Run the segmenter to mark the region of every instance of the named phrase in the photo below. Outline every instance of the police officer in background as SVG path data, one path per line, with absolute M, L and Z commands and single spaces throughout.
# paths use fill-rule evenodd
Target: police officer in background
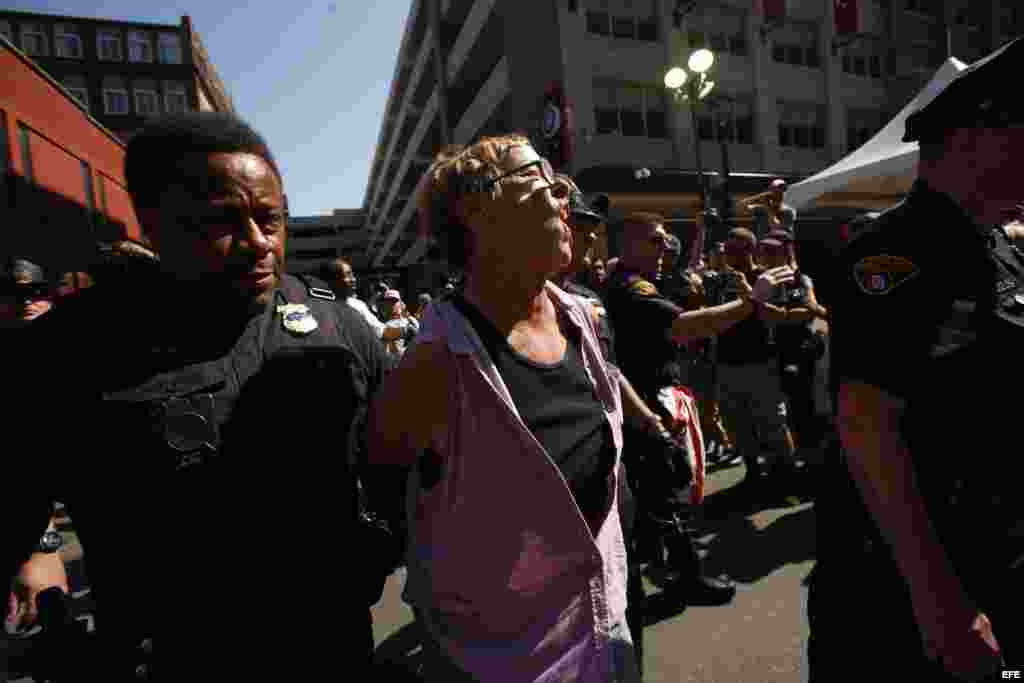
M 833 455 L 833 486 L 819 497 L 819 557 L 809 599 L 811 681 L 833 679 L 837 664 L 852 681 L 894 674 L 921 681 L 999 679 L 999 667 L 1024 668 L 1024 569 L 1024 505 L 1018 475 L 1019 403 L 999 391 L 1018 392 L 1023 380 L 1017 359 L 1024 344 L 1024 255 L 1012 246 L 1000 224 L 1002 212 L 1018 203 L 1024 191 L 1017 169 L 1024 154 L 1024 101 L 1012 86 L 1024 60 L 1024 40 L 1018 39 L 968 68 L 930 103 L 907 118 L 905 140 L 920 143 L 918 179 L 904 202 L 883 214 L 845 249 L 834 301 L 833 370 L 838 389 L 838 423 L 843 449 Z
M 384 580 L 373 563 L 389 564 L 378 534 L 358 522 L 357 474 L 367 400 L 382 379 L 386 361 L 380 344 L 356 312 L 334 304 L 334 295 L 319 282 L 286 275 L 287 201 L 278 167 L 264 139 L 233 114 L 191 113 L 151 119 L 127 146 L 126 176 L 136 213 L 160 255 L 162 280 L 136 289 L 98 284 L 32 327 L 35 354 L 20 356 L 19 367 L 39 358 L 32 378 L 20 378 L 30 400 L 16 418 L 32 438 L 15 437 L 13 452 L 35 460 L 47 475 L 30 478 L 34 499 L 21 501 L 26 511 L 3 522 L 27 527 L 3 536 L 4 550 L 11 558 L 28 554 L 12 541 L 42 534 L 41 512 L 55 496 L 67 504 L 86 553 L 90 583 L 96 596 L 99 645 L 94 662 L 82 658 L 79 680 L 235 680 L 253 678 L 316 679 L 347 674 L 364 681 L 372 652 L 369 606 L 378 599 Z M 21 571 L 41 584 L 60 585 L 59 572 L 37 553 L 30 561 L 52 571 Z M 343 568 L 344 586 L 330 550 L 332 544 L 361 551 Z M 57 396 L 67 410 L 39 410 Z M 322 628 L 324 615 L 337 622 L 336 628 Z
M 54 306 L 54 286 L 47 278 L 43 269 L 35 263 L 26 259 L 12 259 L 6 266 L 0 280 L 0 329 L 12 329 L 23 328 L 48 313 Z
M 746 287 L 738 300 L 721 306 L 686 312 L 663 296 L 653 283 L 667 243 L 663 217 L 656 214 L 638 213 L 626 217 L 623 227 L 623 251 L 619 264 L 610 280 L 607 302 L 616 337 L 616 355 L 623 373 L 630 378 L 641 398 L 663 417 L 665 424 L 675 424 L 675 415 L 663 414 L 659 394 L 664 388 L 682 385 L 677 345 L 717 334 L 752 315 L 774 286 L 792 278 L 792 272 L 787 268 L 765 273 L 754 287 Z M 732 600 L 736 590 L 731 582 L 704 576 L 689 525 L 690 507 L 685 491 L 694 473 L 680 471 L 681 460 L 659 440 L 653 439 L 646 434 L 629 432 L 627 456 L 640 507 L 637 533 L 647 538 L 645 545 L 656 563 L 661 559 L 663 542 L 672 591 L 689 603 L 721 604 Z

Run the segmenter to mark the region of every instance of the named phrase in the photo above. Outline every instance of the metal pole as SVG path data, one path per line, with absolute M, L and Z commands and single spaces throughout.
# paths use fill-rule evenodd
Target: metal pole
M 701 195 L 700 210 L 703 211 L 706 207 L 707 190 L 703 170 L 701 148 L 698 126 L 698 121 L 697 112 L 699 89 L 696 83 L 696 79 L 692 79 L 690 87 L 690 93 L 689 102 L 691 110 L 695 156 L 699 183 L 700 183 Z
M 723 172 L 722 192 L 723 196 L 721 217 L 723 224 L 731 224 L 732 216 L 733 203 L 729 190 L 730 167 L 729 150 L 729 141 L 722 134 L 724 125 L 720 125 L 719 130 L 719 140 L 721 148 Z M 735 120 L 733 115 L 733 104 L 730 99 L 729 103 L 731 119 L 735 131 Z M 723 122 L 728 121 L 730 119 L 724 119 Z

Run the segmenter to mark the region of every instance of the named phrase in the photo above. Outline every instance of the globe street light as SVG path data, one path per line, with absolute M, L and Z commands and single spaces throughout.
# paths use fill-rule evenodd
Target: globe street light
M 702 48 L 695 51 L 690 55 L 687 64 L 693 76 L 681 67 L 673 67 L 665 74 L 664 81 L 666 88 L 672 91 L 676 100 L 686 101 L 690 104 L 697 171 L 701 188 L 701 211 L 707 207 L 707 185 L 703 171 L 701 150 L 698 132 L 697 104 L 708 96 L 716 84 L 708 78 L 708 72 L 714 64 L 714 55 L 710 50 Z

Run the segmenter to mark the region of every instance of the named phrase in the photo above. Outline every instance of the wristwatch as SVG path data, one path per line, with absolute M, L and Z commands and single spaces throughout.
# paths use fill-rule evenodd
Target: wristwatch
M 57 532 L 51 529 L 46 531 L 42 536 L 37 547 L 36 552 L 41 553 L 50 554 L 58 551 L 64 543 L 63 537 Z

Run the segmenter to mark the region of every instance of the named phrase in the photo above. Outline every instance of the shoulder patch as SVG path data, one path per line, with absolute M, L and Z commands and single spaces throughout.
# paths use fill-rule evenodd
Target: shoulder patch
M 919 274 L 920 270 L 914 263 L 903 257 L 882 254 L 863 258 L 856 262 L 853 267 L 853 276 L 858 286 L 864 293 L 872 295 L 882 295 L 887 294 Z
M 654 296 L 658 294 L 657 288 L 650 282 L 642 278 L 637 278 L 629 281 L 629 290 L 630 292 L 644 296 Z

